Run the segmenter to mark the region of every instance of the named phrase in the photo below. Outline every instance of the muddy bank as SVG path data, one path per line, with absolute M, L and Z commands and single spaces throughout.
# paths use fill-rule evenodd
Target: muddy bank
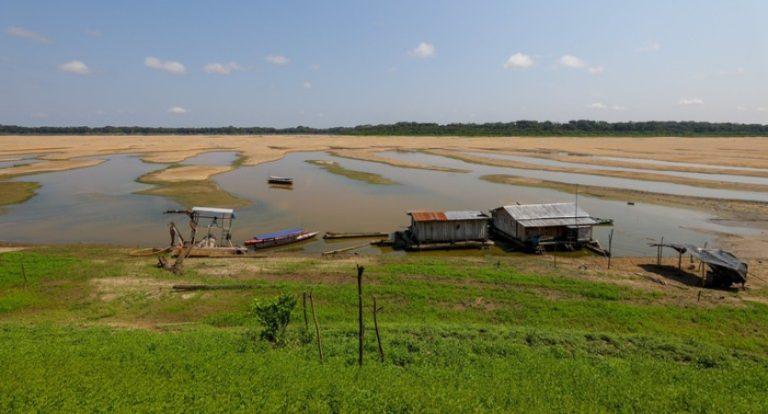
M 43 161 L 0 169 L 0 178 L 7 178 L 41 173 L 65 171 L 75 169 L 92 167 L 101 164 L 105 160 L 83 159 L 77 159 L 77 160 Z
M 338 163 L 333 161 L 317 160 L 307 160 L 306 162 L 310 164 L 315 165 L 323 169 L 332 174 L 343 176 L 350 179 L 376 185 L 394 185 L 398 183 L 379 174 L 349 169 L 342 166 Z
M 187 208 L 199 205 L 214 207 L 243 207 L 252 203 L 248 200 L 239 198 L 222 189 L 210 179 L 214 175 L 229 171 L 233 168 L 226 166 L 189 165 L 191 166 L 174 166 L 164 169 L 151 172 L 140 177 L 136 181 L 141 183 L 154 185 L 153 188 L 137 192 L 137 194 L 161 196 L 170 198 Z
M 40 186 L 40 184 L 35 182 L 24 182 L 4 181 L 0 183 L 0 215 L 4 212 L 4 206 L 22 203 L 35 196 L 37 190 Z
M 369 149 L 363 150 L 339 149 L 328 151 L 331 155 L 339 157 L 352 159 L 379 163 L 402 168 L 420 169 L 447 172 L 466 173 L 468 170 L 457 169 L 432 165 L 405 161 L 381 156 L 376 153 L 387 150 L 385 147 L 380 149 L 370 150 Z

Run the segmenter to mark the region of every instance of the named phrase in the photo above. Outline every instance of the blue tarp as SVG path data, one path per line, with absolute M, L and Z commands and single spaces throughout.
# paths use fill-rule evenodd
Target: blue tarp
M 256 239 L 260 239 L 262 240 L 267 239 L 284 238 L 282 237 L 298 236 L 305 231 L 301 228 L 297 228 L 293 229 L 289 229 L 270 233 L 259 234 L 253 237 Z

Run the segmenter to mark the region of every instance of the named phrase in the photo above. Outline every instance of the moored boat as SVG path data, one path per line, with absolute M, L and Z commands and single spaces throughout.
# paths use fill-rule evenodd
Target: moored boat
M 308 232 L 301 228 L 297 228 L 268 233 L 260 234 L 251 239 L 245 241 L 244 244 L 249 247 L 255 249 L 260 249 L 284 245 L 298 242 L 314 238 L 319 232 Z
M 292 185 L 293 183 L 293 178 L 289 177 L 271 176 L 269 176 L 267 180 L 269 184 L 288 185 Z

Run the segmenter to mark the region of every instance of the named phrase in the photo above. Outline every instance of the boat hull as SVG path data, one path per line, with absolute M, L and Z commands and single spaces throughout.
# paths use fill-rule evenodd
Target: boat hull
M 244 242 L 246 246 L 252 249 L 263 249 L 285 245 L 295 243 L 314 238 L 319 233 L 315 232 L 308 232 L 293 236 L 269 239 L 251 239 Z

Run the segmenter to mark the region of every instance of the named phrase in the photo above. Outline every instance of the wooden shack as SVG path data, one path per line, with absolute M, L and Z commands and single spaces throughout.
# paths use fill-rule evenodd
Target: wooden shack
M 436 248 L 454 246 L 483 246 L 489 243 L 489 228 L 490 216 L 479 211 L 446 211 L 444 212 L 409 212 L 408 214 L 411 218 L 410 226 L 404 235 L 407 243 L 410 247 L 426 245 L 432 245 Z
M 536 249 L 548 246 L 560 246 L 578 248 L 593 242 L 593 227 L 601 222 L 573 203 L 551 203 L 545 204 L 510 205 L 500 207 L 491 211 L 493 232 L 497 235 L 528 247 Z

